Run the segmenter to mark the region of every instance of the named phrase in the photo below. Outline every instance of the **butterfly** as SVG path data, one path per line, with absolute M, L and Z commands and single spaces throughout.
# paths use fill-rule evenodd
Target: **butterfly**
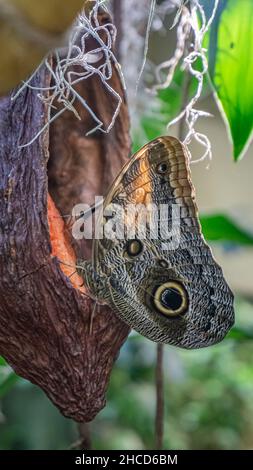
M 191 178 L 188 150 L 177 138 L 167 136 L 157 138 L 140 149 L 122 169 L 110 189 L 105 199 L 97 221 L 101 236 L 93 240 L 92 262 L 80 261 L 78 271 L 83 278 L 92 296 L 109 305 L 121 319 L 138 332 L 153 341 L 190 349 L 205 347 L 221 341 L 234 323 L 233 295 L 224 278 L 222 270 L 214 259 L 201 231 L 195 197 L 195 191 Z M 116 231 L 112 229 L 116 217 L 120 230 Z M 132 232 L 128 238 L 124 231 L 127 227 Z M 133 210 L 137 206 L 142 208 L 141 214 Z M 136 235 L 134 229 L 138 226 L 139 231 Z

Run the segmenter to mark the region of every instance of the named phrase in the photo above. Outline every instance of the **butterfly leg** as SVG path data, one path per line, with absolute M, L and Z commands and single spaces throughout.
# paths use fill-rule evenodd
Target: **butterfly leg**
M 81 261 L 77 263 L 77 272 L 84 280 L 85 285 L 87 286 L 90 292 L 97 301 L 97 303 L 104 304 L 106 303 L 105 300 L 107 289 L 107 280 L 106 276 L 95 271 L 94 267 L 91 262 L 87 261 Z

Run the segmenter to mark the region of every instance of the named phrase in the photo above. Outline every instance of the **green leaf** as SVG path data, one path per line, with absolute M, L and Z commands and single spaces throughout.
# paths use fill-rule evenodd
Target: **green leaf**
M 6 379 L 0 383 L 0 398 L 4 398 L 2 397 L 7 394 L 16 384 L 19 379 L 19 377 L 13 372 L 11 373 L 10 373 Z
M 253 124 L 253 62 L 252 58 L 253 50 L 253 0 L 221 0 L 216 18 L 211 28 L 208 52 L 209 58 L 209 70 L 211 79 L 215 90 L 218 103 L 222 110 L 228 125 L 228 129 L 232 139 L 234 159 L 237 160 L 242 157 L 252 136 Z
M 6 362 L 4 358 L 0 356 L 0 366 L 2 366 L 6 365 Z
M 226 338 L 229 339 L 233 339 L 238 341 L 251 340 L 253 339 L 253 330 L 247 329 L 243 329 L 238 327 L 234 327 L 228 334 Z
M 4 358 L 0 356 L 0 398 L 2 398 L 16 383 L 19 379 L 19 378 L 14 372 L 11 368 L 12 367 L 8 366 Z
M 227 242 L 244 245 L 253 245 L 253 236 L 249 233 L 244 230 L 235 223 L 232 219 L 227 216 L 220 214 L 216 214 L 214 215 L 203 215 L 200 217 L 203 233 L 206 239 L 210 241 L 214 241 Z

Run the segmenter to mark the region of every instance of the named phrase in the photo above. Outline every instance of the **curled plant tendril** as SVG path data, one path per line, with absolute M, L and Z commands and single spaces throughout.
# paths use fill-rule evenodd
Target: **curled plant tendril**
M 156 69 L 156 78 L 159 83 L 153 87 L 154 92 L 155 91 L 169 87 L 173 79 L 175 70 L 184 54 L 185 48 L 185 44 L 190 32 L 190 12 L 186 7 L 182 7 L 180 20 L 178 24 L 177 31 L 177 44 L 175 52 L 172 58 L 160 64 Z M 167 69 L 167 76 L 164 82 L 162 82 L 161 72 Z
M 113 65 L 115 65 L 120 74 L 124 86 L 124 82 L 120 67 L 112 50 L 116 35 L 116 29 L 114 25 L 109 22 L 100 26 L 98 18 L 98 10 L 108 11 L 103 5 L 105 0 L 96 0 L 95 4 L 88 15 L 84 11 L 79 16 L 70 34 L 69 40 L 66 54 L 66 49 L 58 49 L 53 52 L 54 64 L 52 67 L 47 57 L 44 63 L 52 77 L 52 86 L 45 88 L 34 88 L 30 83 L 32 78 L 36 73 L 38 68 L 34 73 L 20 88 L 16 94 L 12 97 L 13 100 L 27 87 L 38 90 L 37 97 L 48 106 L 47 124 L 27 143 L 21 146 L 21 148 L 29 146 L 43 133 L 46 128 L 62 114 L 67 110 L 73 112 L 77 119 L 81 119 L 76 109 L 75 104 L 77 99 L 91 116 L 95 123 L 94 127 L 85 134 L 88 135 L 98 130 L 104 133 L 109 133 L 119 112 L 122 100 L 119 94 L 110 86 L 109 82 L 112 76 Z M 116 105 L 111 121 L 107 127 L 103 123 L 81 95 L 75 90 L 75 85 L 93 76 L 98 76 L 104 87 L 115 99 Z M 52 110 L 56 109 L 55 103 L 61 104 L 62 108 L 52 116 Z M 94 49 L 88 48 L 87 41 L 92 38 L 94 41 Z M 47 97 L 42 93 L 46 91 L 49 92 Z M 105 39 L 100 36 L 102 32 Z M 78 72 L 74 71 L 78 66 Z
M 208 64 L 206 56 L 206 50 L 203 46 L 203 40 L 205 35 L 209 29 L 218 8 L 219 0 L 215 0 L 212 13 L 208 21 L 203 8 L 198 0 L 192 0 L 191 2 L 187 1 L 182 1 L 178 8 L 173 27 L 177 24 L 177 43 L 174 55 L 171 59 L 160 64 L 156 70 L 156 76 L 158 84 L 153 87 L 154 92 L 155 91 L 169 87 L 173 79 L 175 71 L 182 59 L 182 68 L 198 81 L 196 92 L 194 96 L 176 118 L 167 124 L 167 129 L 184 118 L 188 131 L 184 140 L 184 144 L 188 146 L 194 138 L 205 150 L 202 156 L 198 159 L 190 162 L 195 163 L 201 161 L 207 158 L 212 159 L 211 145 L 209 140 L 206 135 L 196 131 L 195 125 L 200 117 L 208 117 L 212 114 L 196 109 L 195 106 L 201 95 L 203 88 L 204 77 L 208 70 Z M 190 39 L 191 43 L 191 51 L 184 57 L 186 49 L 186 42 Z M 197 60 L 201 65 L 201 69 L 195 67 Z M 163 82 L 162 73 L 166 71 L 166 77 Z

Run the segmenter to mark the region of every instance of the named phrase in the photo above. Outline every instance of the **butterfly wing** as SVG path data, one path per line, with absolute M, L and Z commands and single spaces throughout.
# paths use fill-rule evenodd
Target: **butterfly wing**
M 115 308 L 118 315 L 133 328 L 154 341 L 174 344 L 182 347 L 193 348 L 205 346 L 220 341 L 234 322 L 233 296 L 224 279 L 222 271 L 213 258 L 211 251 L 204 240 L 199 222 L 194 189 L 191 179 L 188 150 L 174 137 L 161 137 L 149 143 L 133 156 L 118 175 L 107 196 L 98 221 L 103 237 L 94 240 L 93 251 L 93 261 L 95 270 L 108 277 L 109 287 L 103 296 Z M 120 214 L 121 230 L 113 237 L 104 236 L 106 226 L 110 225 L 115 215 Z M 141 218 L 141 232 L 128 238 L 128 229 L 135 229 Z M 137 206 L 145 209 L 140 219 L 139 212 L 133 214 L 128 210 Z

